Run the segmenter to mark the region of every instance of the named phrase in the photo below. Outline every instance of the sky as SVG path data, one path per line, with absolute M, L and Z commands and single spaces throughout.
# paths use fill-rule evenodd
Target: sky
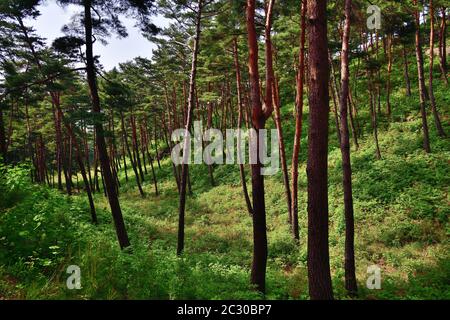
M 150 58 L 152 54 L 152 50 L 157 47 L 142 36 L 138 28 L 134 28 L 134 21 L 123 16 L 121 20 L 126 27 L 128 34 L 128 38 L 119 39 L 114 35 L 106 41 L 109 43 L 105 46 L 98 42 L 94 43 L 94 55 L 100 55 L 100 61 L 107 71 L 118 65 L 119 63 L 128 61 L 138 56 Z M 33 26 L 39 36 L 47 39 L 47 42 L 50 46 L 54 39 L 64 35 L 61 31 L 62 26 L 68 23 L 73 15 L 81 10 L 82 8 L 72 5 L 64 8 L 55 3 L 57 1 L 50 0 L 39 6 L 39 10 L 41 14 L 37 19 L 26 21 L 29 25 Z M 152 19 L 153 23 L 160 27 L 167 26 L 168 22 L 163 17 L 157 16 Z

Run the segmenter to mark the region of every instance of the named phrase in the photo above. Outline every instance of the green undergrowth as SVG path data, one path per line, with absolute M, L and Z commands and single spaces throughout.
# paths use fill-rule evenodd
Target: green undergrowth
M 262 299 L 249 285 L 252 248 L 252 221 L 246 210 L 237 165 L 224 165 L 213 168 L 216 186 L 211 187 L 206 166 L 196 165 L 190 167 L 193 194 L 187 200 L 185 253 L 180 257 L 176 256 L 178 196 L 169 159 L 165 159 L 160 170 L 156 165 L 160 194 L 156 197 L 149 174 L 144 183 L 145 198 L 140 198 L 130 169 L 128 182 L 122 170 L 119 174 L 121 183 L 120 200 L 132 246 L 121 252 L 118 246 L 107 202 L 102 194 L 96 194 L 95 198 L 100 224 L 94 227 L 89 220 L 89 207 L 84 195 L 68 197 L 55 190 L 30 184 L 27 166 L 0 167 L 0 299 Z M 357 277 L 360 291 L 357 299 L 450 299 L 449 212 L 448 188 L 450 177 L 448 161 L 450 156 L 449 139 L 437 137 L 431 116 L 429 120 L 432 154 L 426 154 L 422 149 L 422 133 L 416 90 L 410 98 L 403 93 L 401 69 L 394 69 L 393 86 L 399 89 L 393 91 L 391 99 L 393 112 L 390 121 L 382 111 L 379 124 L 379 139 L 382 158 L 377 161 L 370 125 L 365 88 L 361 85 L 355 98 L 360 110 L 358 121 L 364 124 L 358 150 L 352 145 L 353 189 L 356 231 L 355 245 Z M 307 106 L 304 117 L 305 122 L 300 159 L 299 196 L 300 245 L 296 245 L 291 237 L 287 221 L 287 210 L 281 173 L 266 178 L 266 200 L 269 255 L 267 274 L 267 299 L 308 299 L 306 259 L 307 222 L 306 165 L 307 120 L 308 112 Z M 338 147 L 333 117 L 330 113 L 329 182 L 330 258 L 335 296 L 340 299 L 347 299 L 343 284 L 344 215 L 340 151 Z M 450 132 L 448 122 L 450 93 L 440 81 L 436 81 L 435 93 L 446 130 Z M 291 155 L 294 130 L 291 104 L 286 104 L 282 109 L 287 153 Z M 66 286 L 68 265 L 78 265 L 81 269 L 82 290 L 69 290 Z M 381 268 L 382 290 L 366 289 L 367 267 L 377 265 Z M 274 127 L 271 119 L 267 126 Z

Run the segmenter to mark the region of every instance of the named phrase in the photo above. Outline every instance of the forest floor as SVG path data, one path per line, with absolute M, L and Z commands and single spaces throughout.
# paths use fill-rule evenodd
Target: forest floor
M 90 225 L 88 205 L 84 195 L 68 197 L 54 190 L 33 186 L 17 186 L 18 196 L 2 212 L 0 227 L 0 245 L 4 246 L 8 238 L 8 247 L 0 253 L 0 299 L 256 299 L 261 298 L 249 285 L 252 250 L 252 221 L 247 212 L 240 183 L 238 167 L 234 165 L 215 166 L 214 175 L 217 185 L 211 188 L 206 165 L 190 166 L 193 194 L 187 199 L 185 251 L 182 257 L 176 257 L 178 213 L 178 196 L 169 159 L 164 159 L 161 169 L 156 168 L 160 193 L 156 197 L 149 173 L 144 184 L 145 198 L 140 197 L 129 169 L 129 182 L 125 181 L 124 171 L 120 172 L 121 186 L 120 200 L 132 245 L 131 249 L 121 253 L 117 243 L 106 199 L 100 194 L 95 195 L 100 224 L 96 226 Z M 450 140 L 437 137 L 432 118 L 429 118 L 432 154 L 425 154 L 422 149 L 422 131 L 416 91 L 409 98 L 399 89 L 391 94 L 393 114 L 390 122 L 382 111 L 379 136 L 382 159 L 377 161 L 370 126 L 364 126 L 358 151 L 352 145 L 353 189 L 356 228 L 355 233 L 356 266 L 359 289 L 358 299 L 450 299 L 449 184 Z M 267 269 L 267 299 L 308 299 L 306 258 L 307 220 L 306 172 L 307 108 L 300 161 L 299 194 L 300 244 L 296 245 L 291 236 L 287 220 L 287 210 L 281 173 L 266 178 L 266 202 L 269 257 Z M 330 259 L 335 296 L 340 299 L 348 298 L 343 287 L 344 224 L 341 159 L 331 112 L 329 162 Z M 441 84 L 436 84 L 436 94 L 446 131 L 450 132 L 449 118 L 450 92 Z M 292 139 L 294 135 L 292 104 L 283 106 L 283 120 L 288 159 L 292 153 Z M 81 290 L 69 290 L 66 286 L 68 265 L 78 265 L 81 269 Z M 367 270 L 372 264 L 381 267 L 381 290 L 366 289 Z M 361 110 L 358 118 L 361 123 L 370 123 L 369 114 Z M 367 100 L 361 94 L 354 99 L 360 104 Z M 402 80 L 400 74 L 396 80 L 400 88 Z M 272 119 L 267 126 L 273 127 Z

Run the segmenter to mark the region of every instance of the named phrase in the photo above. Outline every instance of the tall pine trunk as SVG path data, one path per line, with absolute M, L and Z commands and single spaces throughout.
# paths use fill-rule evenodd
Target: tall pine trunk
M 428 85 L 430 102 L 435 124 L 437 131 L 439 136 L 444 137 L 445 133 L 443 128 L 441 122 L 437 108 L 434 94 L 433 83 L 433 77 L 434 55 L 434 41 L 435 37 L 434 26 L 434 12 L 433 1 L 431 0 L 429 2 L 429 8 L 430 30 L 430 35 L 429 58 L 429 81 Z
M 242 88 L 241 87 L 241 77 L 239 60 L 237 42 L 236 37 L 233 42 L 233 49 L 234 61 L 236 76 L 237 97 L 238 107 L 238 124 L 237 126 L 240 131 L 242 126 L 243 114 L 243 110 L 241 92 Z M 241 141 L 241 133 L 239 130 L 238 143 L 239 143 L 238 148 L 238 154 L 240 175 L 241 183 L 248 212 L 251 216 L 253 213 L 252 204 L 248 193 L 247 184 L 245 174 L 245 170 L 243 162 L 241 158 L 241 153 L 240 151 L 242 146 L 240 145 Z
M 420 28 L 419 12 L 416 8 L 414 13 L 415 23 L 415 41 L 416 57 L 418 76 L 419 93 L 420 103 L 420 110 L 422 119 L 423 139 L 423 145 L 424 149 L 427 153 L 431 152 L 429 137 L 429 132 L 427 120 L 426 101 L 426 91 L 424 79 L 423 61 L 423 57 L 421 41 Z M 417 0 L 414 0 L 414 5 L 417 5 Z
M 285 147 L 282 126 L 281 117 L 279 91 L 278 93 L 278 85 L 273 68 L 273 53 L 271 37 L 272 24 L 272 20 L 274 1 L 269 1 L 266 8 L 265 37 L 266 76 L 266 84 L 265 97 L 266 109 L 269 113 L 273 108 L 274 112 L 274 119 L 276 127 L 279 144 L 280 159 L 286 198 L 288 213 L 288 219 L 292 222 L 292 218 L 291 210 L 292 206 L 291 195 L 287 165 Z M 298 239 L 294 235 L 294 238 Z
M 447 25 L 446 14 L 446 7 L 442 7 L 441 12 L 442 17 L 441 19 L 441 23 L 439 37 L 439 51 L 440 63 L 441 75 L 443 78 L 446 84 L 448 85 L 447 71 L 447 59 L 446 32 Z
M 387 35 L 386 44 L 387 47 L 386 50 L 388 62 L 387 69 L 386 90 L 386 112 L 388 116 L 388 118 L 391 114 L 391 104 L 390 100 L 391 86 L 391 81 L 392 63 L 393 65 L 392 58 L 392 38 L 394 37 L 390 34 Z
M 307 18 L 308 16 L 309 46 L 308 64 L 309 72 L 309 93 L 310 121 L 308 140 L 308 158 L 307 169 L 308 191 L 308 267 L 309 293 L 311 299 L 333 299 L 333 294 L 330 271 L 328 237 L 328 167 L 328 126 L 329 98 L 328 85 L 329 77 L 328 52 L 326 0 L 310 0 L 308 3 Z
M 298 209 L 298 177 L 299 155 L 301 144 L 301 140 L 303 120 L 303 93 L 305 69 L 305 52 L 306 30 L 306 20 L 307 0 L 302 0 L 301 7 L 301 28 L 300 41 L 299 64 L 296 80 L 295 122 L 295 128 L 294 143 L 291 166 L 292 181 L 291 196 L 291 214 L 290 219 L 291 225 L 291 229 L 294 239 L 299 240 Z
M 350 26 L 350 21 L 352 6 L 352 0 L 345 0 L 345 22 L 344 26 L 341 56 L 341 84 L 340 107 L 340 128 L 341 138 L 340 143 L 342 158 L 343 180 L 344 197 L 345 219 L 345 224 L 346 228 L 345 235 L 345 287 L 350 295 L 355 295 L 357 291 L 357 285 L 355 271 L 354 242 L 354 216 L 353 207 L 352 184 L 352 174 L 350 152 L 350 145 L 348 121 L 348 116 L 349 76 L 349 48 Z M 388 50 L 390 52 L 390 41 L 388 37 Z
M 251 165 L 252 181 L 253 215 L 252 214 L 253 224 L 253 257 L 251 273 L 251 283 L 260 292 L 265 293 L 265 279 L 268 249 L 267 246 L 267 239 L 264 182 L 264 177 L 261 173 L 262 166 L 259 154 L 259 131 L 265 127 L 266 115 L 264 114 L 261 102 L 258 63 L 258 47 L 256 30 L 255 25 L 255 0 L 247 0 L 246 15 L 246 21 L 248 37 L 249 56 L 248 60 L 250 89 L 252 108 L 252 122 L 253 126 L 256 131 L 255 144 L 257 146 L 256 159 L 256 163 Z
M 130 244 L 124 222 L 117 193 L 114 179 L 112 175 L 109 159 L 104 136 L 103 124 L 97 121 L 94 126 L 96 134 L 96 139 L 98 151 L 108 198 L 115 226 L 116 232 L 121 249 L 127 248 Z M 84 0 L 84 24 L 85 32 L 86 54 L 86 65 L 87 77 L 92 103 L 92 112 L 99 117 L 101 113 L 100 102 L 97 85 L 93 49 L 92 19 L 91 10 L 92 0 Z
M 0 154 L 3 158 L 3 161 L 6 162 L 6 139 L 4 122 L 3 111 L 3 107 L 4 106 L 0 105 Z
M 185 217 L 186 192 L 188 173 L 188 157 L 190 153 L 188 150 L 190 147 L 190 139 L 188 139 L 190 126 L 192 122 L 195 90 L 195 85 L 197 70 L 197 59 L 199 51 L 199 47 L 201 30 L 201 22 L 203 6 L 203 0 L 199 0 L 196 15 L 194 46 L 192 54 L 192 59 L 190 76 L 188 104 L 186 117 L 185 130 L 183 153 L 183 161 L 181 171 L 180 187 L 179 210 L 178 233 L 177 254 L 181 255 L 184 249 L 184 239 Z
M 406 49 L 405 44 L 402 44 L 402 52 L 404 67 L 404 75 L 406 90 L 406 94 L 408 97 L 411 96 L 411 86 L 409 74 L 409 64 Z

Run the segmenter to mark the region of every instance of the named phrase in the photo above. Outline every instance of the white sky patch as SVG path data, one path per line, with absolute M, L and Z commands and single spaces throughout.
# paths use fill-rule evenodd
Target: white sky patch
M 151 58 L 152 54 L 152 50 L 156 48 L 156 46 L 143 37 L 139 29 L 134 26 L 135 20 L 125 17 L 121 17 L 121 20 L 127 29 L 128 37 L 119 40 L 115 35 L 108 39 L 108 44 L 105 46 L 98 42 L 94 43 L 94 55 L 100 55 L 100 61 L 107 71 L 118 65 L 119 63 L 129 61 L 136 57 L 140 56 L 146 58 Z M 71 5 L 64 7 L 59 6 L 55 1 L 47 1 L 38 8 L 41 14 L 36 20 L 27 20 L 26 24 L 33 27 L 39 36 L 45 38 L 48 45 L 52 44 L 53 40 L 64 35 L 60 30 L 64 25 L 70 22 L 71 18 L 75 13 L 80 12 L 80 6 Z M 160 16 L 152 17 L 153 23 L 162 28 L 168 26 L 168 20 Z

